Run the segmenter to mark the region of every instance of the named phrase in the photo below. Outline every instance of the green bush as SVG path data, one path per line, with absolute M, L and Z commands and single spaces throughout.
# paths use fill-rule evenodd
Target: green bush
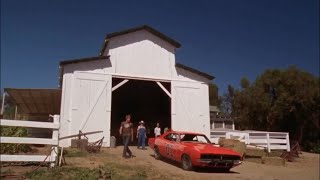
M 3 154 L 12 154 L 22 152 L 27 152 L 31 151 L 31 149 L 30 145 L 24 144 L 1 144 L 0 149 L 0 153 Z M 22 127 L 6 127 L 0 126 L 0 136 L 3 137 L 26 137 L 27 135 L 27 129 Z

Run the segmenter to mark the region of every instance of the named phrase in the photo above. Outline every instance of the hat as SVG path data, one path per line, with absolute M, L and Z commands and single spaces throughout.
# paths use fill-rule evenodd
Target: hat
M 143 120 L 138 123 L 140 124 L 144 124 L 144 121 Z

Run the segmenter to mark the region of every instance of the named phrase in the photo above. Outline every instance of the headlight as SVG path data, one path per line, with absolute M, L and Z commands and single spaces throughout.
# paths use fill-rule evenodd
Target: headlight
M 233 163 L 236 165 L 240 164 L 242 162 L 239 160 L 235 160 Z

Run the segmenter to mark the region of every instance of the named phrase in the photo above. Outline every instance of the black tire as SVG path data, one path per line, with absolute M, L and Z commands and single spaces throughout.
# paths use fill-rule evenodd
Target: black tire
M 229 173 L 231 168 L 220 168 L 219 167 L 218 172 L 225 173 Z
M 154 155 L 155 159 L 160 160 L 162 157 L 159 152 L 158 148 L 156 147 L 154 147 Z
M 183 156 L 182 154 L 181 161 L 182 169 L 185 170 L 190 171 L 194 168 L 193 167 L 190 157 L 188 155 L 184 154 Z

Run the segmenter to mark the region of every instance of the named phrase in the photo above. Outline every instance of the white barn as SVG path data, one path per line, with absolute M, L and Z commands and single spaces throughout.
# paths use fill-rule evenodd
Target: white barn
M 60 117 L 60 137 L 76 134 L 79 132 L 102 131 L 101 133 L 89 135 L 89 142 L 104 138 L 103 146 L 110 147 L 110 136 L 117 136 L 120 124 L 126 114 L 131 113 L 134 124 L 143 119 L 149 127 L 153 128 L 156 122 L 160 122 L 161 128 L 168 127 L 177 130 L 200 132 L 210 137 L 210 121 L 209 104 L 208 83 L 215 78 L 210 75 L 178 63 L 176 63 L 175 55 L 176 49 L 180 47 L 179 43 L 154 29 L 145 25 L 123 31 L 107 34 L 100 55 L 95 57 L 64 61 L 60 62 L 60 83 L 62 90 Z M 71 145 L 71 139 L 64 139 L 59 142 L 60 146 L 66 147 Z

